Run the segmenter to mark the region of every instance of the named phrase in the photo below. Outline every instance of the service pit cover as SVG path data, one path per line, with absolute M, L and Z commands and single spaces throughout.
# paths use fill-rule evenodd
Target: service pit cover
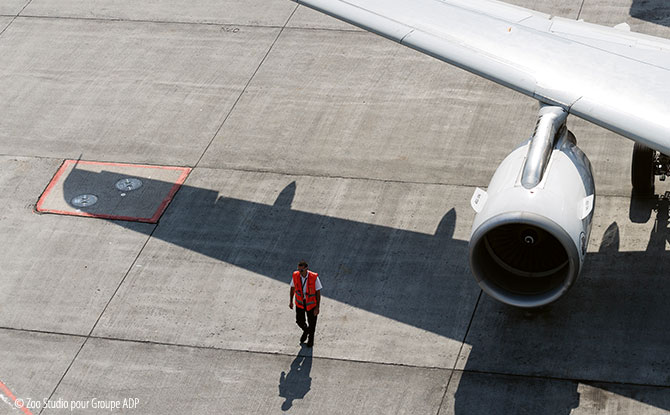
M 151 223 L 156 223 L 190 172 L 192 168 L 84 161 L 76 160 L 65 160 L 38 201 L 36 210 L 39 212 Z

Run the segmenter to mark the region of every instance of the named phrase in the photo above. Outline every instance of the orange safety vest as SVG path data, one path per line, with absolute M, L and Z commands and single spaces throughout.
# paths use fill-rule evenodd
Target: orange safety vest
M 293 276 L 293 281 L 295 292 L 295 303 L 298 308 L 305 308 L 309 311 L 316 306 L 316 291 L 315 284 L 318 274 L 311 271 L 308 271 L 306 287 L 306 298 L 303 296 L 301 276 L 299 271 L 294 271 Z

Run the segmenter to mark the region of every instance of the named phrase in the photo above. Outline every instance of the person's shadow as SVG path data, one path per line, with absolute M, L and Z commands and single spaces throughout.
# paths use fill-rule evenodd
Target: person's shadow
M 310 377 L 310 373 L 312 365 L 312 349 L 303 345 L 295 358 L 291 364 L 290 370 L 287 375 L 283 370 L 280 376 L 279 387 L 279 396 L 285 399 L 281 407 L 282 411 L 287 411 L 292 407 L 294 399 L 303 399 L 310 390 L 312 378 Z

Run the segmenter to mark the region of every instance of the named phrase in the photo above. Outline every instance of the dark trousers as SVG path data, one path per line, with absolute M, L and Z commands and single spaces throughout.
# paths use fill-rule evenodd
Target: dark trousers
M 296 322 L 299 327 L 304 331 L 308 333 L 309 338 L 313 340 L 317 321 L 317 317 L 314 313 L 315 307 L 308 311 L 303 308 L 296 307 Z M 305 320 L 307 317 L 307 325 Z

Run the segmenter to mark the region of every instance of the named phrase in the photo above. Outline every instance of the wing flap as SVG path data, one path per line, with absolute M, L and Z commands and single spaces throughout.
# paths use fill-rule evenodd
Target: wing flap
M 563 38 L 641 62 L 670 69 L 670 41 L 620 29 L 605 27 L 584 22 L 560 18 L 553 18 L 551 28 L 551 33 Z

